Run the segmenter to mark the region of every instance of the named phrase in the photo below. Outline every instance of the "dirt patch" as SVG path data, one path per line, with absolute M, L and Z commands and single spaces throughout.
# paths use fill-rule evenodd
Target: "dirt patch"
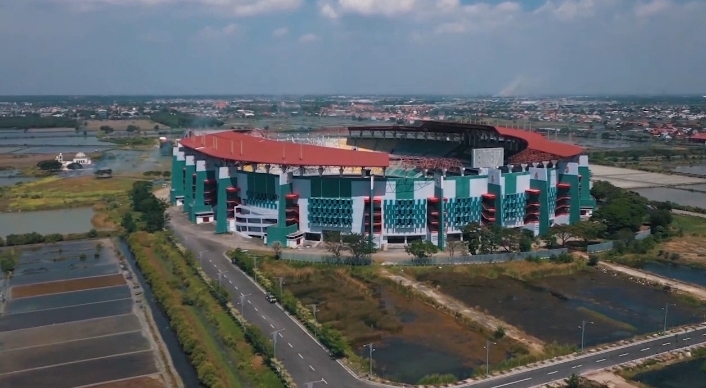
M 706 247 L 703 243 L 704 239 L 703 237 L 697 237 L 689 236 L 691 237 L 676 238 L 670 241 L 666 242 L 661 250 L 671 253 L 675 253 L 680 255 L 680 262 L 689 262 L 702 265 L 706 265 Z
M 157 375 L 151 376 L 146 376 L 130 379 L 106 383 L 95 385 L 90 386 L 90 388 L 165 388 L 166 384 L 162 381 L 161 377 Z
M 121 285 L 127 284 L 124 278 L 120 273 L 115 275 L 111 275 L 72 280 L 50 282 L 39 284 L 27 285 L 12 287 L 11 292 L 12 298 L 19 298 L 46 295 L 64 292 L 68 292 Z
M 599 372 L 591 373 L 585 376 L 587 379 L 591 380 L 608 387 L 609 388 L 638 388 L 638 386 L 632 384 L 627 381 L 621 377 L 611 372 L 605 371 L 601 371 Z

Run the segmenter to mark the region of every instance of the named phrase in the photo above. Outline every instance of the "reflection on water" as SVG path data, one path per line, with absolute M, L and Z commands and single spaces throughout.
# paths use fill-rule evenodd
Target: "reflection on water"
M 453 374 L 460 380 L 473 376 L 473 369 L 463 365 L 458 357 L 418 343 L 412 343 L 400 338 L 385 338 L 381 343 L 375 343 L 373 356 L 375 373 L 387 379 L 408 384 L 415 384 L 422 378 L 431 374 Z M 370 352 L 366 346 L 358 351 L 360 356 L 367 359 Z
M 674 364 L 665 367 L 661 369 L 641 373 L 634 377 L 633 380 L 647 385 L 654 388 L 706 388 L 706 371 L 703 370 L 706 368 L 706 359 L 701 358 Z
M 661 263 L 663 262 L 647 262 L 640 266 L 640 269 L 668 278 L 680 281 L 699 285 L 706 286 L 706 269 L 691 267 L 684 265 Z
M 79 208 L 24 212 L 0 213 L 0 236 L 6 237 L 9 234 L 18 234 L 36 232 L 40 234 L 63 233 L 61 234 L 76 233 L 84 233 L 93 228 L 91 221 L 95 211 L 90 207 Z

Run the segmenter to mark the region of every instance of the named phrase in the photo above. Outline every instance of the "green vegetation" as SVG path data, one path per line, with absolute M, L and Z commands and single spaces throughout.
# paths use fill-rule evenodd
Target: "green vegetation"
M 125 213 L 121 224 L 125 229 L 129 233 L 139 229 L 150 233 L 163 230 L 168 219 L 165 213 L 168 206 L 166 202 L 159 199 L 152 193 L 152 184 L 149 182 L 140 181 L 134 183 L 129 195 L 133 211 L 139 213 L 140 224 L 135 223 L 131 213 Z
M 673 227 L 681 231 L 685 235 L 694 235 L 701 236 L 706 235 L 706 218 L 696 217 L 692 216 L 678 215 L 673 215 L 673 221 L 672 223 Z
M 417 385 L 431 385 L 438 386 L 447 384 L 451 384 L 456 383 L 458 379 L 454 375 L 450 374 L 433 374 L 424 377 L 417 382 Z
M 174 128 L 196 128 L 215 127 L 219 127 L 223 125 L 223 121 L 210 117 L 205 117 L 188 114 L 173 110 L 171 111 L 162 111 L 152 114 L 150 117 L 152 121 Z
M 335 261 L 353 265 L 365 265 L 371 263 L 371 255 L 376 252 L 376 248 L 368 238 L 368 237 L 362 234 L 354 233 L 342 235 L 338 232 L 329 232 L 324 234 L 324 240 L 326 249 L 333 255 Z M 349 252 L 352 257 L 343 258 L 343 252 Z
M 37 166 L 40 170 L 54 172 L 59 171 L 62 167 L 62 163 L 56 160 L 45 160 L 37 163 Z
M 6 236 L 5 241 L 0 237 L 0 246 L 17 246 L 34 244 L 49 243 L 64 241 L 79 240 L 88 238 L 107 237 L 111 237 L 114 233 L 111 231 L 97 231 L 92 228 L 89 232 L 83 233 L 60 234 L 56 233 L 44 235 L 35 232 L 20 234 L 11 234 Z
M 526 231 L 521 230 L 514 228 L 503 228 L 494 223 L 488 226 L 485 226 L 479 223 L 471 223 L 463 229 L 464 236 L 467 246 L 467 252 L 471 254 L 490 254 L 498 252 L 501 248 L 505 251 L 510 252 L 515 252 L 519 251 L 526 252 L 531 250 L 534 240 L 534 236 Z
M 190 253 L 183 254 L 163 231 L 152 234 L 137 232 L 128 237 L 129 245 L 143 274 L 150 285 L 155 297 L 169 317 L 171 326 L 175 332 L 185 352 L 189 357 L 196 370 L 200 383 L 207 388 L 257 387 L 268 388 L 284 387 L 285 385 L 272 369 L 265 367 L 275 365 L 275 360 L 271 359 L 272 349 L 266 336 L 257 328 L 237 320 L 228 304 L 227 292 L 216 284 L 207 284 L 197 268 L 197 262 Z
M 19 129 L 42 128 L 77 128 L 78 125 L 77 120 L 63 117 L 42 117 L 38 115 L 26 115 L 28 116 L 0 117 L 0 128 L 4 129 L 13 128 Z
M 11 249 L 0 252 L 0 271 L 7 274 L 14 271 L 15 267 L 20 256 L 20 252 L 14 249 Z
M 596 321 L 600 321 L 604 322 L 609 325 L 621 328 L 621 329 L 633 332 L 638 331 L 635 327 L 627 323 L 616 320 L 609 317 L 603 314 L 588 308 L 584 307 L 578 307 L 576 310 L 584 313 L 589 316 Z
M 421 264 L 429 259 L 436 253 L 439 251 L 438 247 L 432 242 L 428 240 L 416 240 L 411 243 L 405 246 L 405 252 L 410 255 L 414 257 L 415 260 Z
M 129 147 L 139 147 L 154 146 L 158 140 L 154 138 L 144 137 L 112 137 L 104 140 L 118 145 Z

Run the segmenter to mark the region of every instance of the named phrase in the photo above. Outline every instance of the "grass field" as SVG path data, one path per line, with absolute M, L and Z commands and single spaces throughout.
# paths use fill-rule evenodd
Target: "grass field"
M 87 176 L 64 178 L 54 176 L 45 178 L 32 182 L 24 183 L 8 187 L 0 192 L 0 211 L 25 211 L 42 210 L 88 206 L 92 206 L 112 198 L 125 195 L 136 180 L 128 178 L 115 177 L 110 179 L 97 179 L 92 175 Z
M 108 126 L 112 127 L 115 131 L 125 131 L 129 125 L 134 125 L 140 127 L 141 130 L 154 130 L 156 124 L 158 125 L 160 130 L 163 129 L 170 129 L 170 127 L 164 125 L 150 120 L 142 119 L 137 120 L 89 120 L 86 128 L 89 130 L 99 130 L 101 126 Z

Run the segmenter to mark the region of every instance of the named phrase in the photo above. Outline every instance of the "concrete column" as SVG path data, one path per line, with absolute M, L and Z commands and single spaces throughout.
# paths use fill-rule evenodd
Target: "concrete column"
M 220 167 L 217 172 L 217 186 L 217 202 L 215 215 L 216 219 L 216 233 L 219 234 L 227 233 L 228 229 L 227 210 L 227 188 L 232 185 L 229 168 L 227 167 Z
M 184 202 L 183 211 L 188 214 L 189 214 L 193 205 L 194 195 L 194 186 L 193 186 L 195 170 L 196 169 L 194 157 L 195 156 L 189 155 L 185 159 L 185 171 L 184 194 Z
M 171 205 L 176 205 L 176 197 L 184 197 L 184 180 L 185 158 L 184 152 L 179 151 L 179 147 L 174 147 L 173 151 L 171 177 L 170 202 Z

